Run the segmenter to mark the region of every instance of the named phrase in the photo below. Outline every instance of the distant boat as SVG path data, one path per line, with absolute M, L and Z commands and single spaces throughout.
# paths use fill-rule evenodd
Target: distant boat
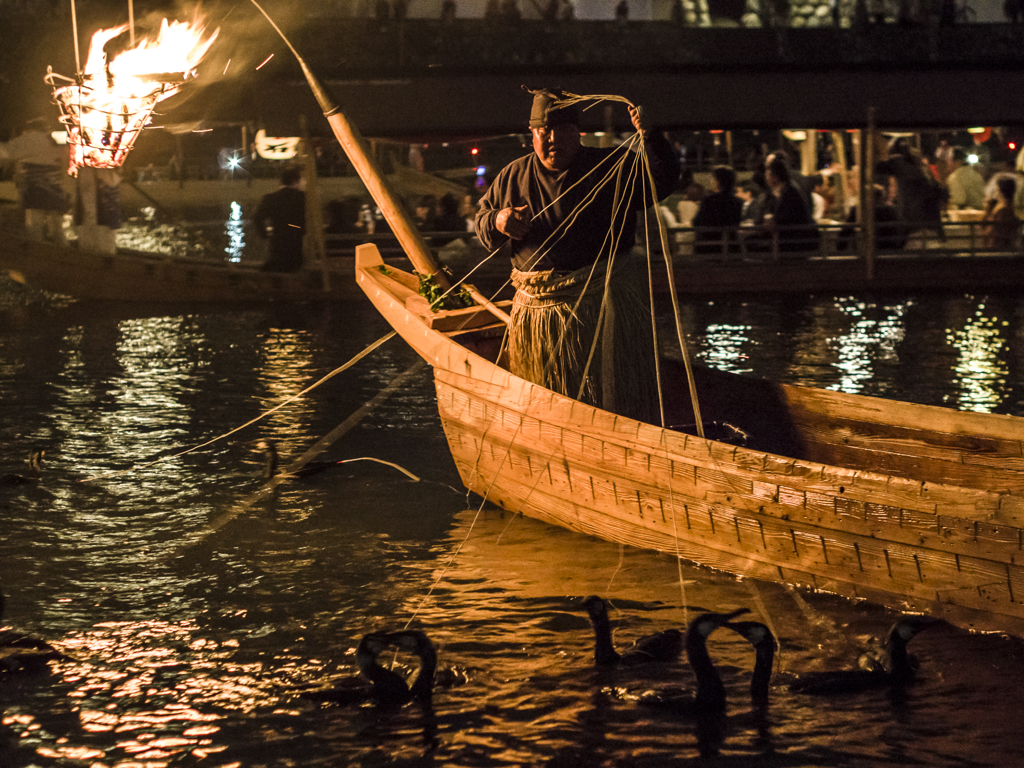
M 324 270 L 305 270 L 294 273 L 264 272 L 257 267 L 216 261 L 165 255 L 151 252 L 120 250 L 114 254 L 100 254 L 79 249 L 76 244 L 64 245 L 33 239 L 8 216 L 0 217 L 0 268 L 17 281 L 32 287 L 85 300 L 141 302 L 197 302 L 254 303 L 280 301 L 333 301 L 350 300 L 359 294 L 352 287 L 352 259 L 327 259 Z

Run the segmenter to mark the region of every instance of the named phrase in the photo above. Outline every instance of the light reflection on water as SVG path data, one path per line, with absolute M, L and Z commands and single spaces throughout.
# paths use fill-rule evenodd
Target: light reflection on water
M 849 329 L 834 340 L 838 357 L 837 366 L 843 373 L 841 380 L 833 387 L 837 390 L 850 393 L 859 393 L 864 382 L 872 377 L 875 364 L 898 360 L 897 347 L 904 337 L 903 319 L 906 309 L 906 304 L 881 305 L 847 298 L 836 302 L 838 310 L 852 319 Z
M 954 370 L 961 385 L 961 392 L 955 406 L 964 410 L 988 412 L 999 406 L 1009 371 L 1001 356 L 1006 347 L 1005 333 L 1010 322 L 987 315 L 986 305 L 980 301 L 973 317 L 969 318 L 963 327 L 948 329 L 947 336 L 951 347 L 957 350 L 958 360 Z
M 233 201 L 230 206 L 231 210 L 225 225 L 225 236 L 227 243 L 225 250 L 229 261 L 236 263 L 241 261 L 246 246 L 244 222 L 242 212 L 242 208 L 238 203 Z
M 826 702 L 804 700 L 784 688 L 788 677 L 808 669 L 850 664 L 885 632 L 893 615 L 871 606 L 725 577 L 684 565 L 685 611 L 673 560 L 467 505 L 442 437 L 430 377 L 425 371 L 330 448 L 324 458 L 376 457 L 399 463 L 425 479 L 417 484 L 388 467 L 361 461 L 281 488 L 214 531 L 209 523 L 253 498 L 261 469 L 250 443 L 268 435 L 292 458 L 357 410 L 415 359 L 399 341 L 231 440 L 136 471 L 121 470 L 223 434 L 319 379 L 388 330 L 368 306 L 170 311 L 51 306 L 42 301 L 0 311 L 0 436 L 6 472 L 37 443 L 49 449 L 43 484 L 1 496 L 0 574 L 8 599 L 6 623 L 47 636 L 74 658 L 54 665 L 53 675 L 0 678 L 0 766 L 377 765 L 382 764 L 648 766 L 703 764 L 699 754 L 718 751 L 720 764 L 999 766 L 1024 761 L 1024 742 L 1016 722 L 1016 693 L 1024 683 L 1024 644 L 940 627 L 914 640 L 923 676 L 903 703 L 876 694 Z M 693 302 L 683 308 L 695 355 L 718 365 L 806 383 L 935 403 L 982 401 L 995 410 L 1020 412 L 1022 376 L 1012 365 L 1022 341 L 1022 302 L 968 297 L 844 298 Z M 729 691 L 730 707 L 720 744 L 690 723 L 642 710 L 629 698 L 646 688 L 691 683 L 684 664 L 653 671 L 595 671 L 592 639 L 581 599 L 592 592 L 612 597 L 617 643 L 682 622 L 699 610 L 748 606 L 778 632 L 783 648 L 767 719 L 756 718 L 748 701 L 751 648 L 731 632 L 715 632 L 710 645 Z M 354 648 L 364 631 L 403 626 L 414 614 L 440 647 L 441 663 L 464 670 L 468 683 L 437 691 L 433 715 L 411 706 L 395 713 L 310 705 L 294 688 L 351 671 Z

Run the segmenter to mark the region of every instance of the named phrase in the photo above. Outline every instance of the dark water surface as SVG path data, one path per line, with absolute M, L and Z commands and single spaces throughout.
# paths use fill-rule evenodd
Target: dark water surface
M 776 766 L 1024 766 L 1018 698 L 1024 687 L 1024 646 L 1019 640 L 940 627 L 922 633 L 911 645 L 922 661 L 920 680 L 902 700 L 874 692 L 825 701 L 789 693 L 784 682 L 807 670 L 853 665 L 860 652 L 875 647 L 896 614 L 873 606 L 729 577 L 502 513 L 463 492 L 440 430 L 428 369 L 414 369 L 404 385 L 333 444 L 321 458 L 375 458 L 398 464 L 421 478 L 417 483 L 387 464 L 357 460 L 256 499 L 262 468 L 253 441 L 273 438 L 285 460 L 295 457 L 355 412 L 416 360 L 399 339 L 264 420 L 208 447 L 137 470 L 132 465 L 174 454 L 230 431 L 317 381 L 389 330 L 369 305 L 256 309 L 88 306 L 41 297 L 4 282 L 0 291 L 0 472 L 18 471 L 32 447 L 47 448 L 43 480 L 36 486 L 0 489 L 0 579 L 8 599 L 4 624 L 45 636 L 75 659 L 53 665 L 51 674 L 0 675 L 0 766 L 663 766 L 667 765 Z M 689 302 L 682 310 L 696 356 L 714 365 L 806 384 L 962 408 L 1024 414 L 1023 302 L 1017 298 L 952 295 L 885 298 L 829 297 Z M 678 717 L 645 711 L 633 699 L 644 688 L 691 684 L 684 662 L 649 670 L 595 671 L 592 635 L 581 601 L 591 592 L 609 596 L 618 644 L 659 628 L 681 625 L 697 611 L 747 607 L 778 634 L 782 645 L 767 716 L 752 713 L 747 690 L 754 657 L 747 642 L 725 629 L 713 634 L 709 646 L 726 682 L 730 703 L 724 731 L 711 734 Z M 411 705 L 397 711 L 317 705 L 298 697 L 294 687 L 353 670 L 354 646 L 367 630 L 400 628 L 408 622 L 427 630 L 440 650 L 441 665 L 459 668 L 468 681 L 436 692 L 432 714 Z

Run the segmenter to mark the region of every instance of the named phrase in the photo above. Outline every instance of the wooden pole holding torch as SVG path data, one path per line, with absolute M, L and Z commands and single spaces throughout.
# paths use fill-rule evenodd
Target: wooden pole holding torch
M 269 16 L 255 0 L 251 0 L 282 38 L 297 60 L 310 87 L 331 127 L 333 132 L 367 189 L 387 220 L 405 253 L 418 273 L 432 278 L 442 290 L 450 289 L 450 284 L 434 258 L 433 254 L 398 197 L 387 184 L 381 171 L 374 161 L 360 132 L 346 117 L 330 95 L 308 67 L 302 58 Z

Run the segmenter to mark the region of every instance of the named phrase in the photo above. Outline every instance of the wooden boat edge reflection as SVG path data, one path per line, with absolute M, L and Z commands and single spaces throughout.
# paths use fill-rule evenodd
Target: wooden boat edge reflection
M 385 266 L 373 244 L 357 248 L 355 279 L 387 321 L 434 370 L 439 412 L 452 455 L 465 487 L 507 510 L 603 539 L 662 552 L 739 576 L 787 583 L 939 616 L 966 628 L 1024 635 L 1024 473 L 1024 420 L 765 382 L 724 372 L 701 371 L 698 392 L 727 392 L 717 412 L 702 408 L 709 420 L 720 414 L 743 417 L 742 403 L 758 403 L 746 413 L 761 413 L 760 429 L 779 429 L 794 452 L 789 455 L 733 445 L 643 423 L 594 408 L 520 379 L 493 362 L 502 323 L 490 322 L 484 308 L 424 313 L 415 275 Z

